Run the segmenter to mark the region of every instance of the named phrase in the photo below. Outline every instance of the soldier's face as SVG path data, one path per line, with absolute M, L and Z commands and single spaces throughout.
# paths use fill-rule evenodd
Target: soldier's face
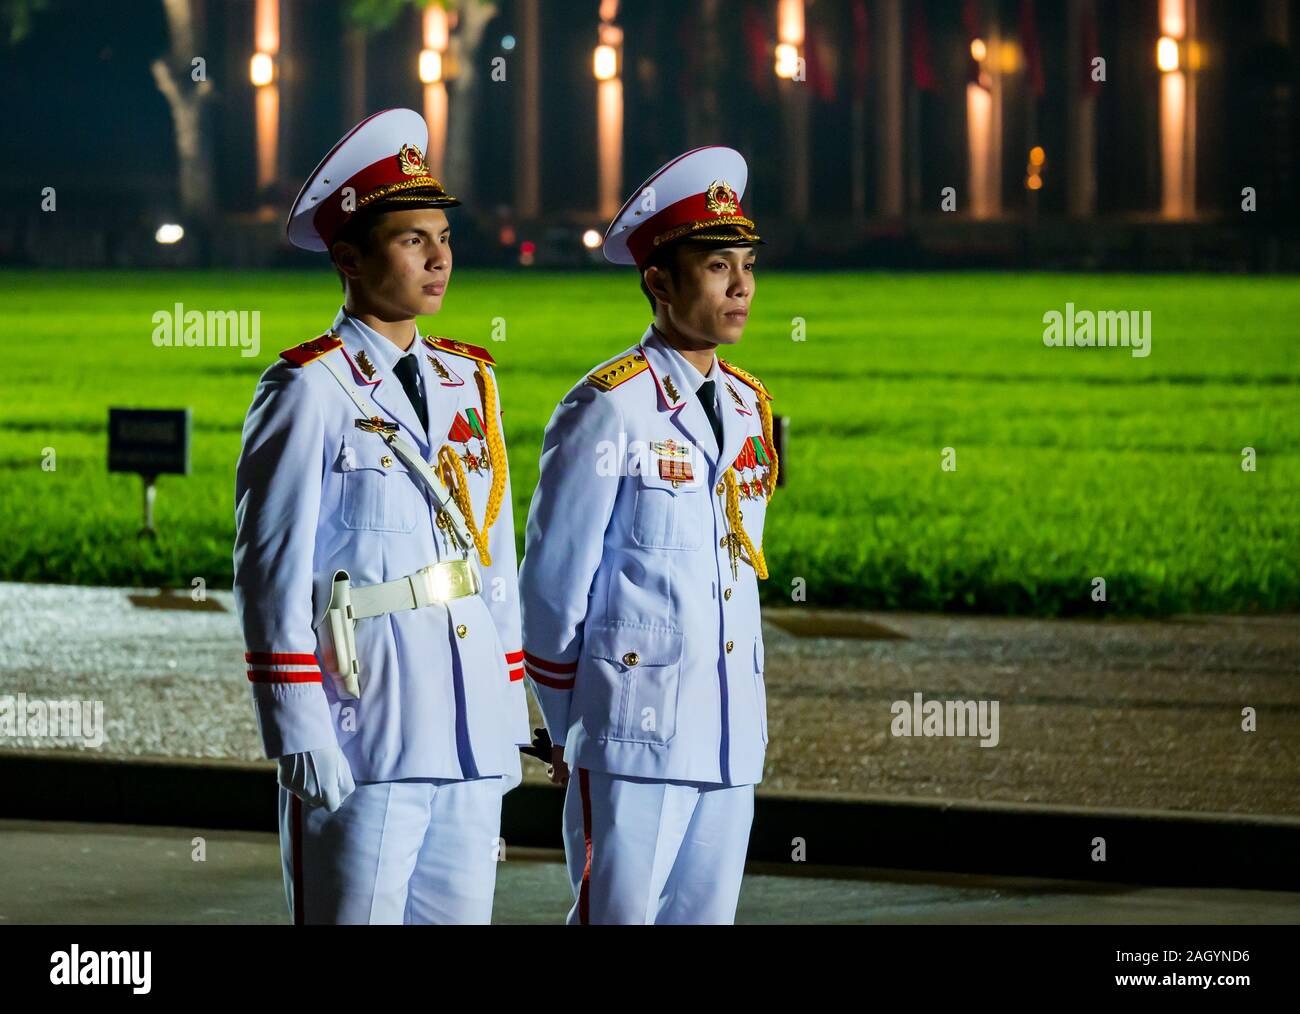
M 665 279 L 670 301 L 668 309 L 671 322 L 679 333 L 699 341 L 716 344 L 734 344 L 741 339 L 747 320 L 755 286 L 755 253 L 752 247 L 734 247 L 715 249 L 701 248 L 686 244 L 679 252 L 675 276 Z
M 364 290 L 367 302 L 404 318 L 437 313 L 441 307 L 452 269 L 452 255 L 449 224 L 444 209 L 429 208 L 389 212 L 384 215 L 372 234 L 370 248 L 356 260 L 359 287 Z

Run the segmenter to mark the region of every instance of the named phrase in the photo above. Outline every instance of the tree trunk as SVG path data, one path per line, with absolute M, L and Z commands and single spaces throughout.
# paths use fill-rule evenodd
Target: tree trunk
M 481 0 L 463 0 L 457 7 L 458 21 L 456 36 L 459 48 L 459 71 L 450 91 L 447 153 L 446 158 L 446 184 L 469 208 L 473 209 L 474 181 L 473 127 L 476 117 L 480 70 L 477 63 L 483 37 L 488 24 L 497 13 L 495 4 Z
M 209 79 L 194 81 L 192 59 L 202 55 L 197 44 L 200 31 L 196 21 L 193 0 L 162 0 L 169 30 L 170 46 L 168 54 L 153 61 L 151 68 L 157 86 L 167 100 L 174 121 L 179 179 L 180 213 L 185 225 L 208 226 L 215 212 L 211 139 L 205 123 L 204 110 L 214 91 Z

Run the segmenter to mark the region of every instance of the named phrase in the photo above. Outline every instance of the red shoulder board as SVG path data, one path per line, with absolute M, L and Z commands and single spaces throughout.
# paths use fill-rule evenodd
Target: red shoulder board
M 459 355 L 495 366 L 495 362 L 491 354 L 484 348 L 450 338 L 427 336 L 424 340 L 429 346 L 440 351 Z
M 765 386 L 758 378 L 726 361 L 719 358 L 719 363 L 723 370 L 735 376 L 763 397 L 769 401 L 773 400 L 771 395 Z
M 280 356 L 292 364 L 299 367 L 303 366 L 342 346 L 344 342 L 332 331 L 318 337 L 281 352 Z

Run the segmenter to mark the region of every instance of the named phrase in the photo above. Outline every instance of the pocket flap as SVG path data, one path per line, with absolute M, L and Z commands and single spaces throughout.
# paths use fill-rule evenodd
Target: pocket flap
M 637 655 L 637 665 L 666 665 L 679 662 L 684 638 L 681 632 L 665 628 L 614 621 L 587 627 L 584 631 L 584 651 L 592 657 L 622 663 L 625 656 L 631 653 Z

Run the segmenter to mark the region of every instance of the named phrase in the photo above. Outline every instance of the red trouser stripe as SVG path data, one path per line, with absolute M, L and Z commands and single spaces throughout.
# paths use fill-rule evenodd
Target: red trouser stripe
M 589 909 L 590 877 L 592 861 L 592 821 L 588 770 L 579 768 L 578 773 L 583 812 L 583 823 L 586 857 L 585 865 L 580 888 L 578 902 L 579 924 L 589 925 Z
M 294 925 L 305 925 L 305 901 L 303 893 L 302 832 L 302 803 L 299 797 L 294 795 L 291 801 L 291 842 L 293 886 Z

